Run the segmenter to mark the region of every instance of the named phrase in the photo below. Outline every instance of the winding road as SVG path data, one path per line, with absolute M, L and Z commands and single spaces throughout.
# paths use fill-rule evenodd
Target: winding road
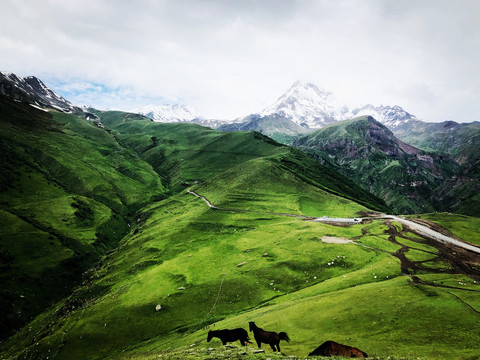
M 355 218 L 335 218 L 323 217 L 319 218 L 302 215 L 268 212 L 263 212 L 251 210 L 235 209 L 225 208 L 219 207 L 213 204 L 204 196 L 200 195 L 192 190 L 188 189 L 187 192 L 203 200 L 210 208 L 218 210 L 231 211 L 246 212 L 268 214 L 302 218 L 316 222 L 333 223 L 360 223 L 364 220 L 379 219 L 390 219 L 399 222 L 406 227 L 419 234 L 435 241 L 456 246 L 475 253 L 480 254 L 480 247 L 458 240 L 440 233 L 428 227 L 403 218 L 391 215 L 383 214 L 379 217 Z

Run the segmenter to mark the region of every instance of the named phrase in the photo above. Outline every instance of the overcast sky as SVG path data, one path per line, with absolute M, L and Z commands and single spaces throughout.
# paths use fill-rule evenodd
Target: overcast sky
M 259 111 L 274 101 L 297 80 L 309 82 L 334 93 L 339 101 L 354 107 L 368 103 L 376 105 L 399 105 L 409 112 L 426 121 L 456 120 L 461 122 L 480 120 L 480 0 L 355 0 L 307 1 L 240 0 L 234 1 L 206 0 L 139 1 L 73 0 L 1 0 L 0 70 L 13 72 L 20 76 L 35 75 L 56 91 L 74 103 L 127 110 L 146 104 L 182 103 L 191 105 L 208 118 L 231 119 Z

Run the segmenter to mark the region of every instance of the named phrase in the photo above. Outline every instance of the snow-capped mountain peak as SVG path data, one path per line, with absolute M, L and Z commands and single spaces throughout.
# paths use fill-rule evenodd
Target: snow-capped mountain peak
M 343 119 L 343 115 L 347 112 L 347 109 L 339 104 L 331 92 L 319 88 L 313 84 L 297 81 L 273 104 L 263 110 L 260 114 L 261 116 L 278 115 L 285 117 L 304 127 L 313 128 L 319 128 L 336 121 Z
M 150 118 L 154 121 L 159 122 L 184 122 L 191 121 L 197 119 L 203 120 L 204 118 L 196 109 L 191 106 L 187 105 L 171 104 L 165 105 L 147 105 L 133 110 L 130 112 L 140 114 Z

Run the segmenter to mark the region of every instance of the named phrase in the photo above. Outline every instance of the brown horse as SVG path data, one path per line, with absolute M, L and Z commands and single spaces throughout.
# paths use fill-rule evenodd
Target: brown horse
M 259 348 L 261 347 L 261 343 L 265 343 L 270 345 L 273 350 L 280 352 L 280 348 L 279 344 L 280 340 L 284 340 L 288 342 L 290 340 L 286 332 L 281 332 L 279 333 L 266 331 L 256 326 L 255 322 L 249 322 L 249 327 L 250 331 L 254 333 L 254 337 Z
M 336 342 L 332 341 L 326 341 L 307 356 L 338 356 L 356 358 L 367 358 L 368 356 L 366 353 L 357 348 L 346 345 L 340 344 Z
M 219 330 L 212 330 L 208 332 L 207 341 L 208 343 L 214 337 L 219 338 L 224 346 L 228 342 L 233 342 L 239 340 L 242 346 L 245 346 L 249 340 L 248 333 L 245 329 L 241 328 L 237 328 L 232 330 L 227 329 Z

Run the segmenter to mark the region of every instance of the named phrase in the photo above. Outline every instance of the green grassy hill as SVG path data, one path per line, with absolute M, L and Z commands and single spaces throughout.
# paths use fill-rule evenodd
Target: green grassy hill
M 57 281 L 54 276 L 66 273 L 73 281 L 78 272 L 60 271 L 54 267 L 82 263 L 77 255 L 89 255 L 88 260 L 102 258 L 83 274 L 81 283 L 59 301 L 60 293 L 47 303 L 52 305 L 0 345 L 0 358 L 33 359 L 121 359 L 242 357 L 240 349 L 223 349 L 218 339 L 206 343 L 207 330 L 248 326 L 248 320 L 267 330 L 286 331 L 293 341 L 281 344 L 283 354 L 303 357 L 327 339 L 359 347 L 373 357 L 442 359 L 478 357 L 479 332 L 471 330 L 478 326 L 480 279 L 478 258 L 464 253 L 451 257 L 451 249 L 415 235 L 394 222 L 377 219 L 354 225 L 335 225 L 309 221 L 305 217 L 353 217 L 372 210 L 389 211 L 384 203 L 335 171 L 321 165 L 299 151 L 282 145 L 258 133 L 225 133 L 189 124 L 158 124 L 136 115 L 117 112 L 97 112 L 99 119 L 89 122 L 71 115 L 44 112 L 5 100 L 2 118 L 2 147 L 11 152 L 2 161 L 3 173 L 1 219 L 2 265 L 11 279 L 2 290 L 11 293 L 16 305 L 30 297 L 29 288 L 38 292 L 37 298 L 46 297 L 46 289 Z M 437 218 L 459 237 L 467 233 L 478 236 L 478 227 L 467 217 Z M 46 276 L 27 272 L 31 263 L 40 269 L 52 269 L 51 285 Z M 227 210 L 209 208 L 205 201 L 185 191 L 189 188 Z M 252 355 L 250 343 L 248 358 L 273 357 L 269 348 L 264 355 Z M 355 241 L 346 243 L 331 243 L 332 239 Z M 422 221 L 437 221 L 436 214 Z M 30 277 L 29 283 L 16 274 Z M 283 216 L 280 212 L 304 217 Z
M 1 300 L 0 312 L 1 338 L 7 336 L 44 308 L 69 293 L 74 285 L 81 279 L 81 273 L 90 267 L 103 252 L 116 246 L 118 242 L 128 231 L 128 225 L 137 209 L 155 199 L 164 198 L 165 186 L 149 164 L 142 160 L 132 151 L 124 147 L 105 130 L 97 127 L 76 116 L 54 112 L 48 113 L 14 101 L 2 96 L 0 100 L 0 146 L 1 156 L 0 189 L 1 194 L 0 213 Z
M 17 356 L 22 359 L 44 358 L 134 359 L 165 357 L 182 350 L 201 358 L 207 348 L 213 347 L 218 352 L 224 352 L 218 339 L 206 344 L 206 333 L 212 329 L 246 327 L 252 320 L 265 329 L 287 332 L 293 341 L 281 344 L 283 353 L 303 357 L 327 339 L 362 348 L 369 356 L 432 359 L 474 358 L 480 354 L 474 345 L 480 340 L 476 327 L 480 310 L 478 274 L 473 278 L 459 271 L 456 263 L 447 261 L 444 255 L 451 250 L 402 229 L 400 224 L 385 223 L 380 220 L 352 226 L 335 226 L 265 213 L 227 211 L 210 209 L 203 200 L 183 192 L 168 199 L 143 208 L 138 226 L 125 237 L 116 251 L 104 256 L 73 295 L 57 304 L 1 346 L 4 357 Z M 259 193 L 235 198 L 235 206 L 242 209 L 256 208 Z M 306 189 L 303 195 L 289 191 L 281 194 L 300 204 L 304 195 L 315 203 L 317 189 Z M 332 244 L 321 241 L 326 237 L 354 239 L 356 243 Z M 321 213 L 325 203 L 320 201 L 303 214 Z M 348 215 L 342 205 L 336 207 L 329 198 L 332 213 Z M 272 209 L 290 211 L 288 203 L 284 208 L 272 198 Z M 264 211 L 271 195 L 262 188 Z M 289 188 L 293 179 L 288 177 L 277 180 Z M 404 254 L 411 263 L 404 269 L 400 254 Z M 208 188 L 206 184 L 193 189 L 200 193 Z M 232 189 L 237 196 L 243 187 L 239 184 Z M 275 174 L 275 167 L 262 171 Z M 457 217 L 454 223 L 467 224 Z
M 2 152 L 0 180 L 1 201 L 0 206 L 0 256 L 2 260 L 1 317 L 1 338 L 5 338 L 48 306 L 68 294 L 81 279 L 81 274 L 95 263 L 100 255 L 115 247 L 135 220 L 135 213 L 143 206 L 182 190 L 186 185 L 205 180 L 237 165 L 256 158 L 289 154 L 291 150 L 258 133 L 225 133 L 189 124 L 165 124 L 153 123 L 140 116 L 118 112 L 96 112 L 102 117 L 89 122 L 74 115 L 55 112 L 46 112 L 2 96 L 0 100 L 1 111 L 0 148 Z M 370 209 L 384 209 L 386 205 L 369 194 L 347 186 L 344 196 L 361 199 Z M 331 174 L 321 180 L 317 179 L 319 186 L 342 195 L 342 188 Z M 292 169 L 298 169 L 307 157 L 303 156 Z M 314 165 L 313 169 L 322 172 L 321 167 Z
M 302 182 L 306 182 L 326 191 L 353 200 L 378 211 L 389 211 L 384 202 L 361 188 L 352 181 L 334 170 L 320 165 L 301 152 L 279 143 L 257 132 L 226 132 L 214 130 L 194 124 L 184 124 L 180 123 L 170 124 L 155 123 L 141 116 L 119 112 L 102 112 L 98 114 L 102 121 L 123 144 L 136 152 L 158 172 L 167 183 L 171 192 L 176 193 L 195 183 L 201 183 L 215 176 L 221 176 L 226 171 L 260 157 L 278 165 L 278 173 L 285 171 L 302 178 Z M 229 188 L 231 178 L 220 183 Z M 268 186 L 272 186 L 274 179 L 269 179 Z M 246 164 L 247 171 L 255 171 Z

